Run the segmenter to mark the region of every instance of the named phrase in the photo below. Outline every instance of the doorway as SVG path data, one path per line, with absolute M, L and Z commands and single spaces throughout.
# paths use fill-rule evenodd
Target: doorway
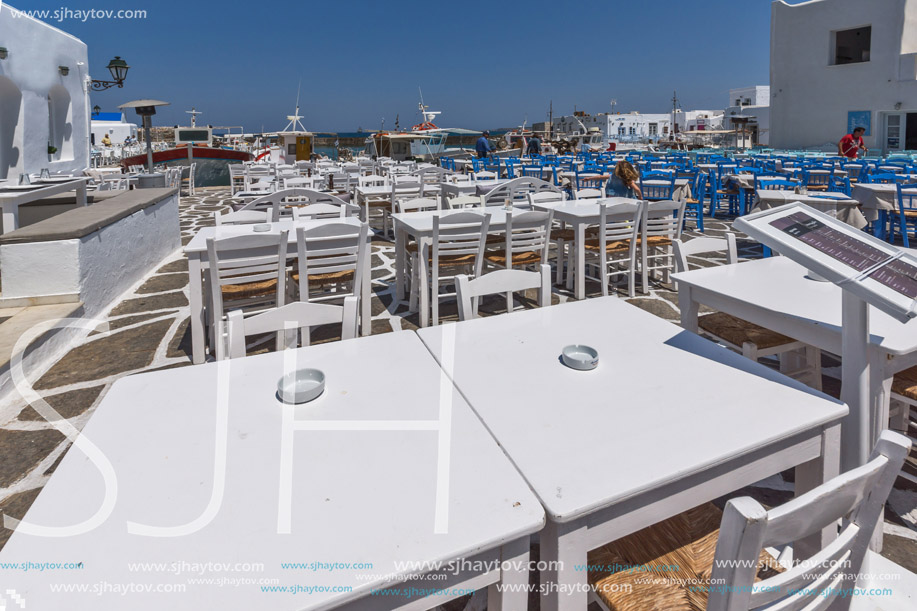
M 907 113 L 905 117 L 905 138 L 904 149 L 912 151 L 917 150 L 917 113 Z

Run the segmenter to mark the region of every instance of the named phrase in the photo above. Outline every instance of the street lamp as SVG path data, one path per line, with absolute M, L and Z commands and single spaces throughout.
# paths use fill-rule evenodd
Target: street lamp
M 91 80 L 91 91 L 103 91 L 116 86 L 120 88 L 123 87 L 123 83 L 126 78 L 130 66 L 119 56 L 115 56 L 109 63 L 107 67 L 112 76 L 113 81 Z
M 93 108 L 93 114 L 94 116 L 98 116 L 99 115 L 101 111 L 101 107 L 99 105 L 95 105 Z
M 153 158 L 151 140 L 151 122 L 152 116 L 156 114 L 156 107 L 159 106 L 169 105 L 169 102 L 147 99 L 128 102 L 118 107 L 121 109 L 134 108 L 142 118 L 147 150 L 148 166 L 148 173 L 153 174 Z

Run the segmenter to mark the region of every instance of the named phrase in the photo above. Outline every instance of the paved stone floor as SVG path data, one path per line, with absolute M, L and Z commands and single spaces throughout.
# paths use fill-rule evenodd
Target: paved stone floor
M 84 425 L 111 384 L 120 377 L 139 372 L 190 365 L 190 353 L 187 262 L 179 251 L 156 265 L 156 270 L 112 308 L 96 331 L 43 374 L 33 385 L 50 405 L 79 429 Z M 62 434 L 23 401 L 0 408 L 0 512 L 21 519 L 70 446 Z M 374 334 L 417 328 L 418 314 L 408 311 L 407 304 L 394 302 L 393 242 L 376 237 L 372 251 L 372 330 Z M 917 488 L 900 479 L 887 504 L 884 555 L 917 573 Z M 200 228 L 212 224 L 213 212 L 229 210 L 227 190 L 200 190 L 197 195 L 181 198 L 181 227 L 183 244 Z M 656 285 L 646 294 L 627 301 L 665 319 L 678 322 L 677 294 L 670 286 Z M 780 504 L 792 496 L 791 472 L 730 495 L 751 494 L 767 505 Z M 760 257 L 760 248 L 752 242 L 739 239 L 740 258 Z M 708 220 L 706 236 L 718 236 L 731 229 L 729 222 Z M 483 314 L 505 308 L 502 298 L 481 305 Z M 720 257 L 691 259 L 693 263 L 706 266 L 724 263 Z M 572 298 L 568 291 L 555 289 L 553 300 L 557 304 Z M 839 383 L 826 377 L 826 391 L 838 393 Z M 455 319 L 455 306 L 444 305 L 444 319 Z M 11 532 L 0 527 L 0 548 L 7 540 Z M 601 295 L 599 285 L 587 285 L 590 296 Z

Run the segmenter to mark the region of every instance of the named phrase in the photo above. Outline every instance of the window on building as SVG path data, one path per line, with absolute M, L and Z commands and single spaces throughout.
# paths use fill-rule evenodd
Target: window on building
M 296 154 L 296 144 L 294 143 L 292 144 L 288 144 L 288 149 L 287 154 L 290 156 L 295 156 Z
M 852 29 L 833 32 L 834 45 L 833 64 L 838 65 L 870 61 L 871 31 L 871 25 Z
M 636 131 L 634 126 L 630 126 L 628 130 L 628 134 L 631 135 L 635 135 Z
M 618 129 L 618 135 L 625 135 L 625 127 L 623 126 L 619 126 Z
M 648 132 L 650 136 L 654 136 L 658 134 L 658 124 L 654 123 L 650 123 L 648 126 Z

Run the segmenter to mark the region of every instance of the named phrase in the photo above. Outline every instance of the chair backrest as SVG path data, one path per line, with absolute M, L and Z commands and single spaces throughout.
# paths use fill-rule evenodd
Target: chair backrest
M 429 185 L 435 185 L 441 183 L 449 174 L 449 172 L 439 167 L 428 167 L 423 169 L 417 170 L 414 174 L 419 182 Z
M 459 196 L 447 198 L 447 205 L 449 209 L 456 209 L 475 208 L 483 205 L 482 197 L 469 195 L 461 195 Z
M 600 189 L 596 188 L 587 188 L 585 189 L 580 189 L 575 192 L 575 199 L 599 199 L 605 196 L 604 192 Z
M 388 177 L 377 175 L 366 175 L 364 176 L 358 177 L 357 181 L 358 187 L 371 186 L 387 186 L 389 182 Z
M 875 527 L 882 515 L 884 504 L 911 446 L 910 439 L 890 431 L 883 431 L 867 463 L 835 478 L 779 507 L 767 511 L 751 497 L 732 499 L 726 505 L 721 523 L 710 583 L 728 584 L 725 588 L 710 587 L 707 611 L 732 611 L 753 609 L 778 602 L 774 607 L 787 611 L 849 608 L 852 589 L 855 585 Z M 755 582 L 759 553 L 766 547 L 782 545 L 796 541 L 836 524 L 844 519 L 839 536 L 810 558 L 775 576 Z
M 277 340 L 284 339 L 281 349 L 297 347 L 296 329 L 307 330 L 315 326 L 340 323 L 342 325 L 341 336 L 343 340 L 355 338 L 357 333 L 358 298 L 351 296 L 345 298 L 343 306 L 297 301 L 245 318 L 240 310 L 233 310 L 227 314 L 227 327 L 229 350 L 229 358 L 240 358 L 246 355 L 245 337 L 252 335 L 281 331 Z M 308 332 L 303 332 L 303 345 L 308 345 Z
M 349 190 L 350 186 L 350 175 L 343 172 L 330 172 L 325 175 L 325 186 L 330 189 L 340 192 L 345 192 Z
M 912 211 L 917 209 L 917 183 L 897 183 L 897 199 L 900 211 L 903 213 L 906 211 Z
M 755 182 L 755 190 L 793 190 L 799 185 L 795 182 L 783 179 L 765 179 L 756 177 Z
M 506 268 L 512 268 L 511 262 L 515 253 L 540 253 L 540 264 L 547 264 L 551 226 L 553 219 L 553 210 L 547 211 L 530 211 L 514 214 L 510 211 L 506 215 L 505 243 L 506 247 Z
M 683 272 L 689 270 L 687 257 L 700 253 L 718 252 L 723 251 L 726 255 L 726 264 L 734 264 L 738 260 L 735 234 L 727 232 L 724 238 L 702 237 L 687 241 L 677 240 L 673 244 L 675 259 L 675 267 L 677 272 Z
M 434 211 L 440 209 L 440 202 L 439 198 L 417 198 L 413 199 L 403 199 L 396 202 L 396 212 L 400 213 L 426 211 Z
M 617 241 L 630 240 L 631 250 L 635 249 L 644 209 L 647 203 L 640 201 L 611 204 L 604 200 L 599 202 L 599 231 L 600 253 L 605 253 L 608 243 Z
M 520 200 L 526 200 L 529 193 L 550 192 L 560 192 L 560 189 L 554 185 L 538 178 L 524 177 L 520 177 L 508 181 L 495 187 L 485 194 L 485 205 L 494 205 L 502 203 L 508 197 L 511 201 Z
M 491 217 L 490 213 L 466 212 L 459 212 L 444 216 L 437 214 L 433 215 L 432 238 L 432 243 L 424 243 L 423 247 L 424 255 L 421 260 L 431 259 L 433 275 L 438 277 L 439 261 L 441 257 L 457 257 L 469 255 L 474 255 L 473 265 L 475 277 L 480 275 L 483 261 L 483 253 Z
M 309 229 L 297 227 L 297 271 L 299 275 L 299 297 L 301 301 L 310 301 L 310 287 L 315 284 L 321 285 L 345 282 L 353 282 L 353 295 L 360 295 L 359 287 L 362 280 L 368 230 L 368 224 L 362 223 L 358 226 L 345 223 L 327 223 Z M 339 297 L 347 293 L 336 292 L 328 297 Z
M 640 175 L 640 189 L 644 200 L 671 200 L 673 196 L 675 185 L 675 174 L 672 172 L 645 172 Z
M 224 286 L 276 281 L 276 303 L 282 306 L 286 292 L 285 284 L 288 242 L 288 232 L 284 230 L 276 234 L 246 234 L 221 238 L 207 238 L 206 243 L 208 258 L 208 270 L 215 318 L 222 317 L 223 291 Z
M 307 177 L 296 175 L 294 177 L 282 178 L 283 189 L 298 188 L 314 189 L 317 187 L 321 187 L 323 183 L 323 179 L 317 176 L 313 177 Z
M 896 182 L 896 174 L 892 173 L 868 173 L 866 182 L 877 184 L 892 184 Z
M 481 171 L 479 172 L 475 172 L 474 175 L 475 180 L 483 180 L 496 179 L 498 175 L 494 172 L 488 171 Z
M 833 169 L 830 170 L 822 168 L 803 169 L 803 177 L 804 183 L 808 186 L 828 186 L 833 175 Z
M 647 243 L 647 237 L 662 236 L 674 241 L 680 238 L 683 226 L 685 208 L 686 202 L 680 201 L 668 200 L 664 201 L 648 202 L 644 207 L 643 219 L 641 232 L 643 243 Z
M 358 215 L 360 210 L 358 206 L 346 203 L 339 204 L 335 203 L 323 203 L 325 202 L 292 207 L 292 217 L 294 221 L 339 218 L 341 219 Z
M 458 312 L 460 321 L 476 318 L 475 298 L 480 296 L 521 291 L 535 288 L 539 288 L 539 307 L 549 306 L 551 302 L 551 269 L 549 265 L 544 264 L 539 267 L 539 271 L 528 271 L 512 269 L 505 269 L 492 271 L 472 280 L 466 275 L 460 275 L 456 277 L 456 291 L 458 303 Z
M 424 194 L 424 184 L 417 181 L 415 176 L 410 176 L 411 181 L 397 182 L 393 182 L 391 186 L 391 200 L 393 209 L 397 202 L 403 199 L 407 199 L 422 198 Z

